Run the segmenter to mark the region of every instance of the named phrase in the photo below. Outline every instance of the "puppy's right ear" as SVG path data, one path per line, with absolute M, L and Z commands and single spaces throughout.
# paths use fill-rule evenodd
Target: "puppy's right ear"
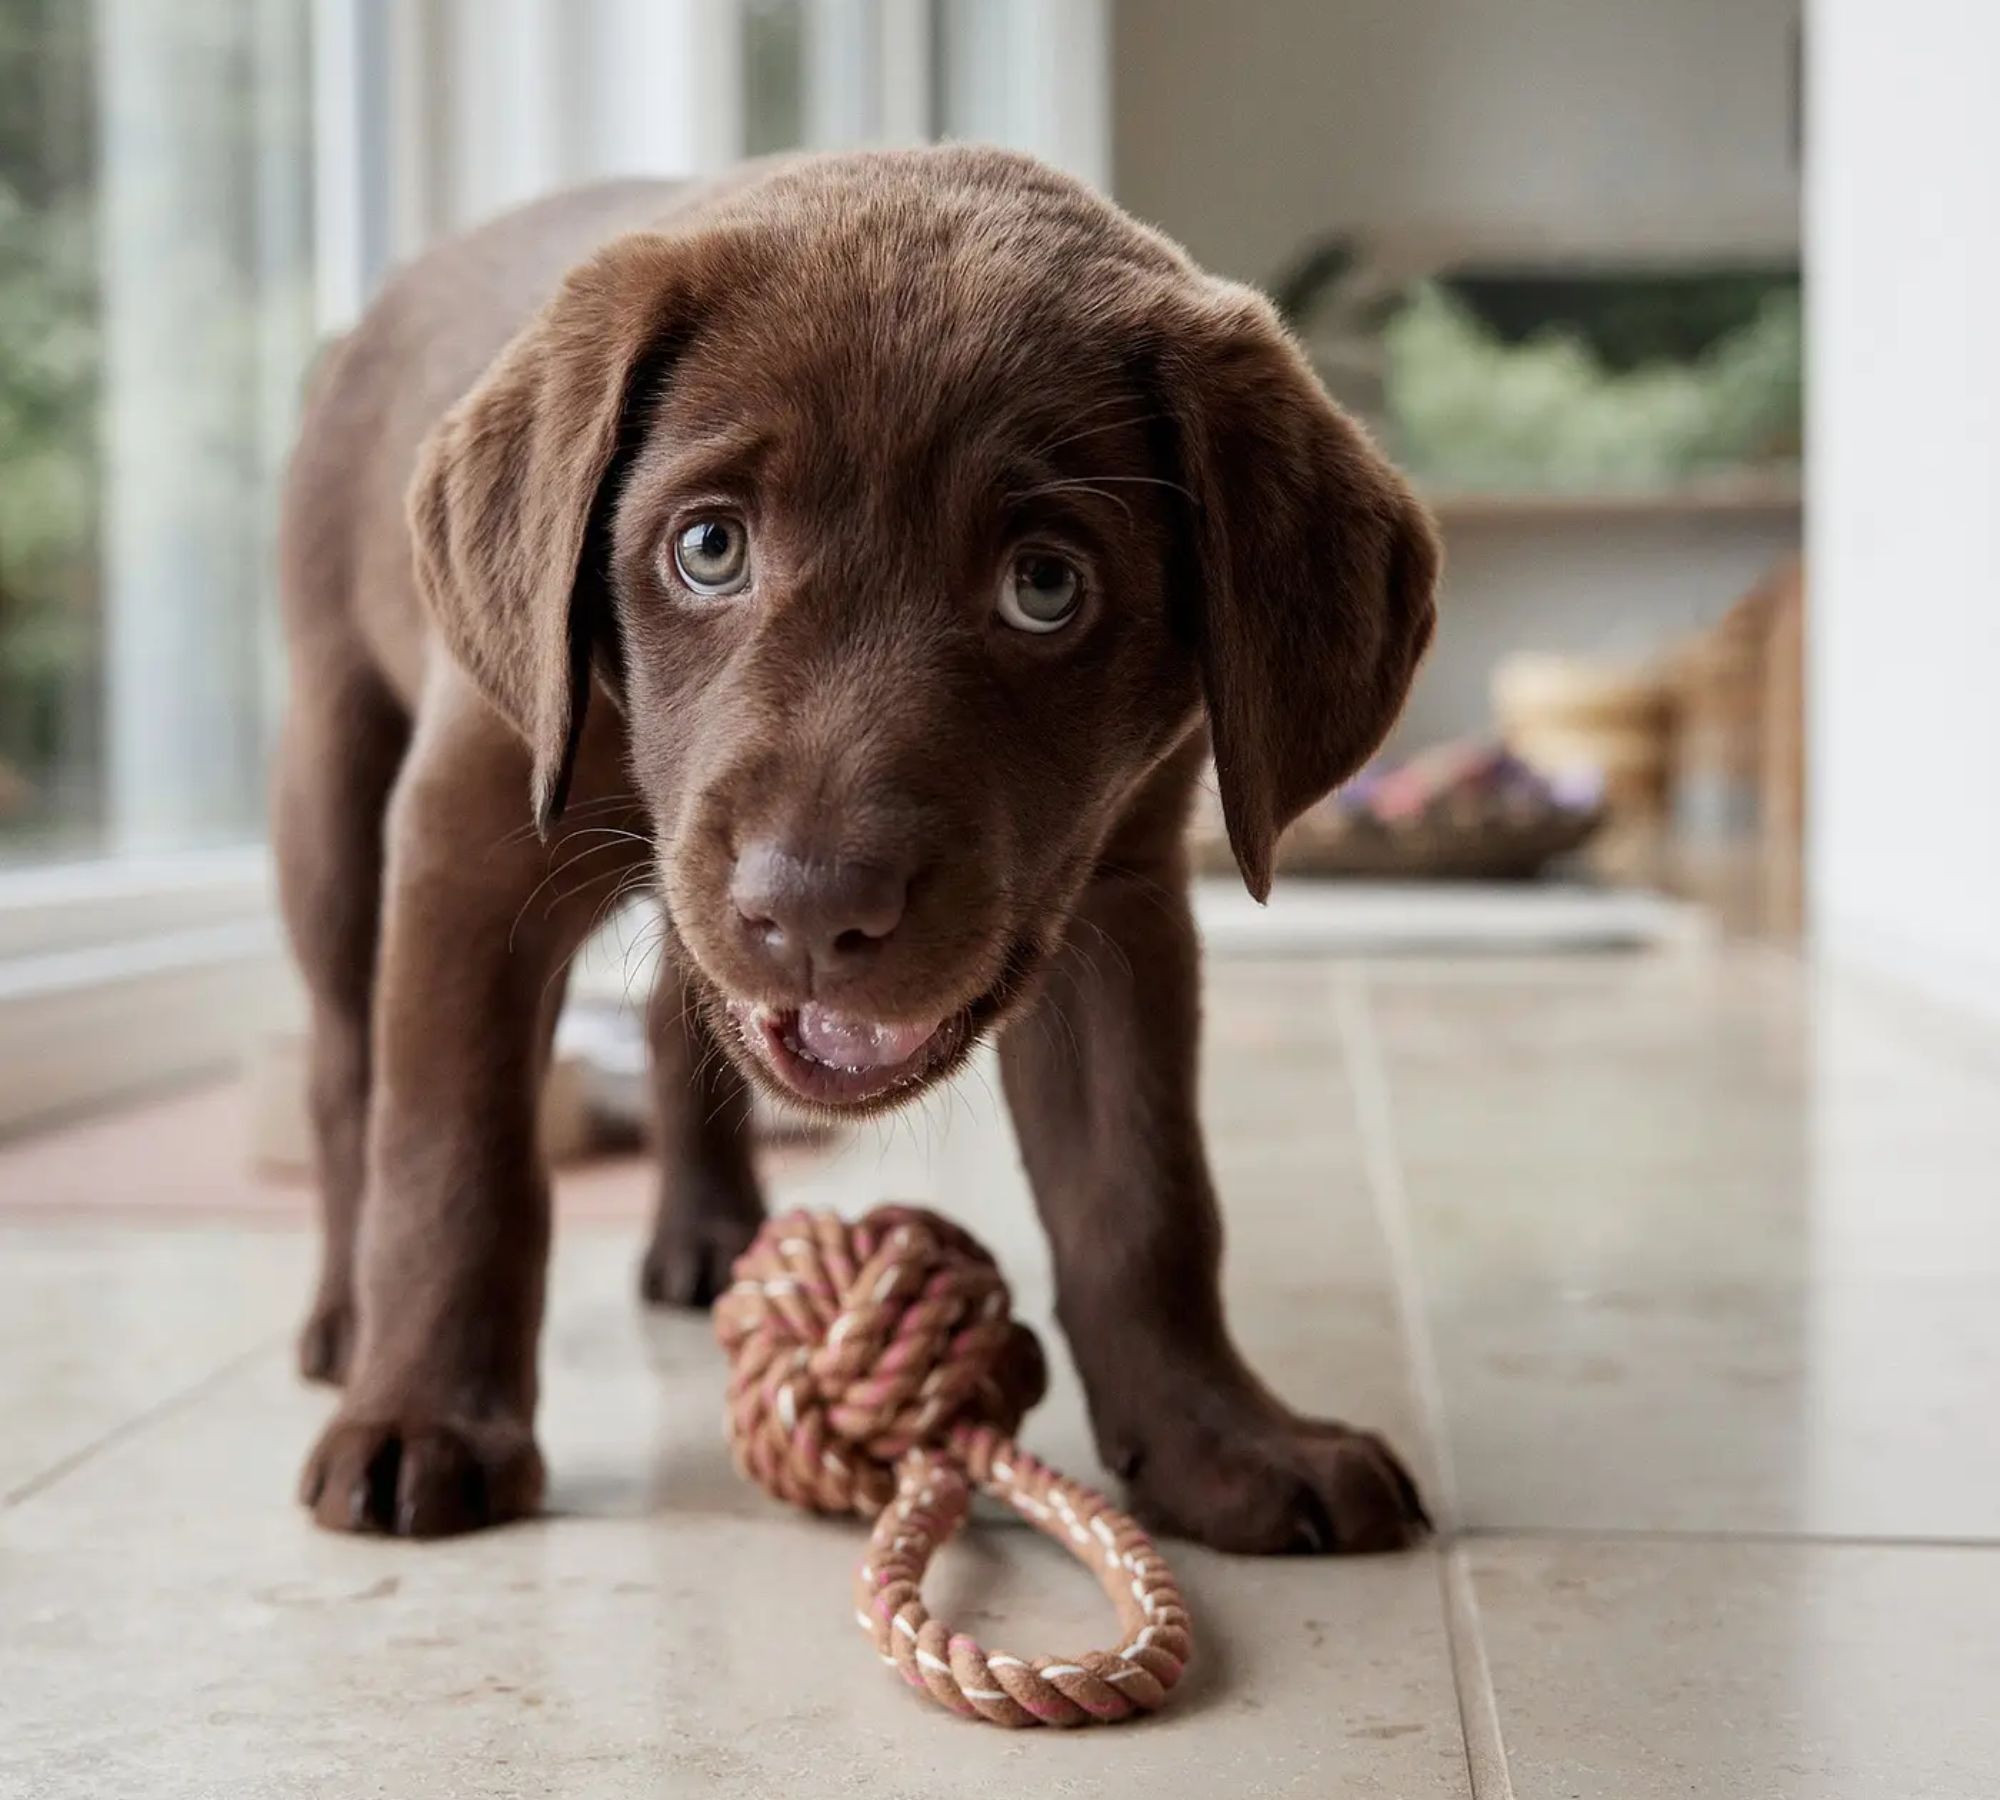
M 584 567 L 594 516 L 612 497 L 614 466 L 627 413 L 642 400 L 692 319 L 680 244 L 664 235 L 637 233 L 617 239 L 571 273 L 546 307 L 509 343 L 476 386 L 435 425 L 421 449 L 407 504 L 419 590 L 453 656 L 526 741 L 532 756 L 534 818 L 544 833 L 562 811 L 589 695 L 602 572 Z
M 1159 376 L 1174 420 L 1178 483 L 1188 498 L 1195 550 L 1191 607 L 1225 823 L 1247 887 L 1261 901 L 1270 891 L 1278 837 L 1299 814 L 1359 768 L 1390 730 L 1433 633 L 1440 550 L 1430 518 L 1402 478 L 1328 394 L 1267 301 L 1246 288 L 1206 281 L 1176 289 L 1156 328 L 1165 335 Z

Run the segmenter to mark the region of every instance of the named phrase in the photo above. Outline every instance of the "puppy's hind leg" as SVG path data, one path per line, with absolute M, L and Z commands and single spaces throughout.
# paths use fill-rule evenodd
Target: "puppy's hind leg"
M 731 1265 L 753 1237 L 765 1213 L 751 1155 L 751 1096 L 745 1079 L 722 1050 L 670 957 L 664 955 L 649 1006 L 662 1186 L 652 1237 L 641 1267 L 641 1295 L 653 1305 L 708 1306 L 729 1282 Z
M 273 825 L 279 890 L 285 921 L 310 998 L 308 1066 L 310 1116 L 322 1222 L 321 1268 L 317 1289 L 298 1342 L 299 1367 L 309 1380 L 341 1381 L 354 1338 L 354 1244 L 364 1185 L 372 1010 L 383 888 L 383 817 L 410 736 L 407 716 L 374 672 L 346 657 L 322 656 L 309 683 L 299 682 L 284 729 L 277 759 Z

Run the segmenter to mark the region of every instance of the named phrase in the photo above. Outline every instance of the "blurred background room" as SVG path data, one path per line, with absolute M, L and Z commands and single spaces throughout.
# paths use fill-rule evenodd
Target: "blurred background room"
M 1354 1669 L 1327 1673 L 1324 1764 L 1397 1794 L 1991 1794 L 2000 1757 L 1989 1697 L 2000 1672 L 2000 819 L 2000 340 L 1990 322 L 2000 282 L 2000 9 L 1976 0 L 593 0 L 0 0 L 0 1532 L 66 1554 L 33 1509 L 124 1455 L 127 1486 L 175 1480 L 144 1448 L 159 1409 L 227 1409 L 231 1371 L 285 1370 L 311 1220 L 297 996 L 270 899 L 265 780 L 285 678 L 272 591 L 275 491 L 311 365 L 400 262 L 440 236 L 562 185 L 625 173 L 699 176 L 764 152 L 966 138 L 1024 147 L 1092 181 L 1217 270 L 1268 291 L 1322 373 L 1430 498 L 1448 548 L 1439 637 L 1397 732 L 1371 769 L 1294 828 L 1268 910 L 1242 893 L 1213 812 L 1194 821 L 1223 1193 L 1272 1187 L 1288 1219 L 1356 1215 L 1366 1287 L 1447 1529 L 1417 1607 L 1433 1667 L 1399 1690 L 1430 1760 L 1343 1717 Z M 640 1020 L 648 931 L 616 920 L 577 972 L 545 1118 L 569 1213 L 635 1230 L 646 1204 Z M 1027 1208 L 990 1092 L 912 1128 L 802 1143 L 769 1119 L 775 1177 L 857 1204 L 901 1181 L 948 1200 L 960 1180 Z M 104 1772 L 143 1766 L 52 1686 L 27 1791 L 113 1791 Z M 108 1669 L 178 1719 L 179 1695 L 114 1613 L 34 1664 Z M 271 1583 L 295 1546 L 283 1468 L 244 1487 Z M 279 1383 L 263 1404 L 287 1464 L 319 1405 Z M 271 1718 L 217 1728 L 249 1768 L 290 1766 Z M 1261 1112 L 1226 1084 L 1232 1058 L 1272 1053 L 1287 1067 Z M 607 1250 L 601 1308 L 622 1319 L 630 1282 Z M 1314 1608 L 1345 1620 L 1356 1602 L 1333 1571 Z M 447 1704 L 394 1658 L 377 1679 Z M 1282 1178 L 1259 1134 L 1304 1146 Z M 1310 1773 L 1278 1758 L 1267 1792 Z
M 260 852 L 266 761 L 283 688 L 269 588 L 275 488 L 306 370 L 398 262 L 438 236 L 557 186 L 619 173 L 709 171 L 769 151 L 965 137 L 1023 146 L 1104 186 L 1215 269 L 1269 290 L 1334 390 L 1421 481 L 1449 543 L 1445 626 L 1400 728 L 1370 777 L 1302 822 L 1286 852 L 1295 874 L 1399 883 L 1398 903 L 1316 892 L 1313 928 L 1366 944 L 1659 942 L 1717 929 L 1799 939 L 1805 775 L 1801 20 L 1793 1 L 1533 4 L 1063 4 L 1053 0 L 527 0 L 276 3 L 6 0 L 4 466 L 0 532 L 0 946 L 96 986 L 91 953 L 114 952 L 126 983 L 190 1005 L 139 1005 L 113 1053 L 52 994 L 31 1077 L 7 1083 L 0 1114 L 19 1123 L 218 1062 L 257 1009 L 279 1006 Z M 1262 925 L 1217 889 L 1216 930 L 1298 932 L 1307 914 Z M 1218 818 L 1202 818 L 1197 855 L 1226 873 Z M 1886 290 L 1915 280 L 1902 261 L 1872 278 Z

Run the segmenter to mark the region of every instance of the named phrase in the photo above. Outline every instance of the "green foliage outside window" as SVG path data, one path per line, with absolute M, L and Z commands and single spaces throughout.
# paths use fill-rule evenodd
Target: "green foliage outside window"
M 96 307 L 98 245 L 89 160 L 90 8 L 60 0 L 0 1 L 0 205 L 0 830 L 59 810 L 63 797 L 50 790 L 58 779 L 87 785 L 96 760 L 98 522 L 97 439 L 99 348 Z

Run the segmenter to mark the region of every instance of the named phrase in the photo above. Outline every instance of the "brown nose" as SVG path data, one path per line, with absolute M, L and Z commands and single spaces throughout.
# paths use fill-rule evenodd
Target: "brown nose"
M 797 981 L 808 984 L 814 974 L 842 973 L 865 958 L 894 932 L 903 917 L 909 884 L 908 870 L 883 863 L 800 858 L 779 844 L 764 840 L 751 843 L 738 855 L 731 878 L 730 897 L 750 943 Z

